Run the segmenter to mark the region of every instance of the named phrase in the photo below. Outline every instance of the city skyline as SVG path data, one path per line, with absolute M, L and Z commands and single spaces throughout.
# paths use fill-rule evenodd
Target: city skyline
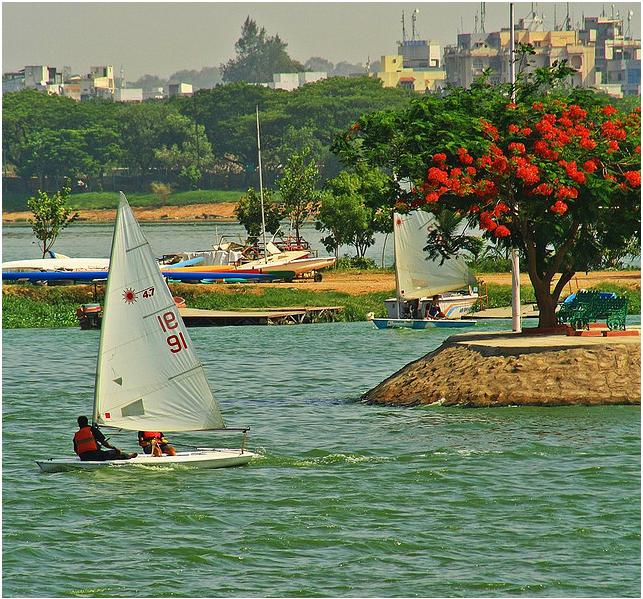
M 333 62 L 365 63 L 379 60 L 382 54 L 396 54 L 396 44 L 402 37 L 402 10 L 405 14 L 407 38 L 412 36 L 411 14 L 417 9 L 416 38 L 437 40 L 443 46 L 456 43 L 457 33 L 474 31 L 481 3 L 462 2 L 448 3 L 426 2 L 406 3 L 157 3 L 98 3 L 2 3 L 3 26 L 3 72 L 18 70 L 29 64 L 70 65 L 73 72 L 84 73 L 92 65 L 111 64 L 118 73 L 122 66 L 126 80 L 135 80 L 146 74 L 166 77 L 179 70 L 218 66 L 235 55 L 234 45 L 240 35 L 242 23 L 248 15 L 271 36 L 278 34 L 288 45 L 287 50 L 291 57 L 303 63 L 315 55 Z M 632 10 L 631 35 L 640 39 L 640 3 L 595 3 L 570 3 L 570 18 L 574 28 L 584 17 L 619 12 L 628 27 L 627 14 Z M 553 28 L 555 14 L 559 26 L 565 18 L 566 3 L 516 3 L 516 20 L 529 16 L 533 4 L 537 15 L 544 15 L 546 27 Z M 485 32 L 495 31 L 508 26 L 509 3 L 487 3 L 485 7 Z

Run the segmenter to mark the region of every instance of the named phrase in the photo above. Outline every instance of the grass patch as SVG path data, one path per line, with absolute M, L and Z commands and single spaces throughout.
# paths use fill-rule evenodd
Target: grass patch
M 237 203 L 239 199 L 245 192 L 232 190 L 196 190 L 171 193 L 166 200 L 162 200 L 151 192 L 141 193 L 127 193 L 127 199 L 132 206 L 154 208 L 166 205 L 179 206 L 198 204 Z M 117 192 L 83 192 L 69 195 L 69 205 L 73 210 L 113 209 L 117 208 L 119 195 Z M 28 210 L 27 205 L 29 194 L 10 192 L 4 192 L 3 197 L 3 210 L 10 212 L 23 211 Z
M 385 316 L 384 299 L 391 297 L 391 292 L 361 294 L 357 296 L 334 291 L 322 292 L 309 289 L 267 287 L 263 288 L 259 285 L 219 285 L 213 286 L 180 284 L 171 286 L 172 293 L 185 298 L 189 307 L 216 310 L 230 310 L 309 306 L 313 307 L 332 306 L 343 306 L 343 310 L 338 316 L 339 321 L 364 321 L 370 311 L 379 316 Z M 80 304 L 94 301 L 91 286 L 83 285 L 53 286 L 15 285 L 5 285 L 3 289 L 3 328 L 49 328 L 78 326 L 75 311 Z M 99 286 L 96 301 L 103 303 L 103 289 Z

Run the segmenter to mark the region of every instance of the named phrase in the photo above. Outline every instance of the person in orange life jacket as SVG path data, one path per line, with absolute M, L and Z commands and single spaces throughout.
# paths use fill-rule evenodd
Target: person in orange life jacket
M 100 430 L 96 424 L 90 425 L 86 416 L 79 416 L 77 420 L 79 429 L 75 434 L 73 439 L 74 451 L 79 457 L 81 461 L 95 461 L 118 460 L 130 459 L 137 456 L 137 453 L 128 454 L 124 453 L 119 449 L 111 445 Z M 103 446 L 109 449 L 106 452 L 100 448 Z
M 163 453 L 172 456 L 176 455 L 176 450 L 172 447 L 164 436 L 162 432 L 144 431 L 138 431 L 138 440 L 139 444 L 143 449 L 146 454 L 151 454 L 156 457 L 161 457 Z

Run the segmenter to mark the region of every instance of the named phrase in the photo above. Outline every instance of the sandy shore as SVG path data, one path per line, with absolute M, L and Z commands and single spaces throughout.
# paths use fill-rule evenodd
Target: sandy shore
M 195 204 L 183 206 L 164 206 L 156 208 L 148 208 L 134 207 L 133 211 L 138 220 L 148 222 L 163 222 L 177 220 L 184 222 L 208 220 L 235 220 L 234 211 L 237 203 L 208 203 L 206 204 Z M 114 221 L 116 216 L 116 209 L 103 209 L 99 210 L 79 210 L 79 221 L 95 223 L 109 223 Z M 31 212 L 2 212 L 2 221 L 6 224 L 24 222 L 31 216 Z
M 515 405 L 531 405 L 546 406 L 576 404 L 594 405 L 609 404 L 641 404 L 640 356 L 640 337 L 610 337 L 522 336 L 509 333 L 467 333 L 450 337 L 437 350 L 407 365 L 364 395 L 363 399 L 372 403 L 407 406 L 438 403 L 445 406 L 488 407 Z

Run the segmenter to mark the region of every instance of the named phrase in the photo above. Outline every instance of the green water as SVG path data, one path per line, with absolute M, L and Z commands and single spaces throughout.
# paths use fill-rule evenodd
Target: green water
M 251 425 L 251 446 L 264 456 L 249 467 L 211 471 L 135 469 L 41 475 L 33 460 L 70 451 L 76 415 L 90 412 L 97 332 L 73 330 L 8 330 L 3 333 L 3 596 L 149 597 L 308 596 L 640 596 L 640 411 L 637 407 L 464 409 L 426 408 L 401 409 L 369 406 L 356 401 L 360 394 L 408 362 L 437 347 L 447 331 L 376 331 L 364 322 L 292 327 L 243 327 L 191 329 L 193 339 L 229 425 Z M 171 435 L 175 443 L 222 444 L 221 437 Z M 134 434 L 115 434 L 111 441 L 134 450 Z

